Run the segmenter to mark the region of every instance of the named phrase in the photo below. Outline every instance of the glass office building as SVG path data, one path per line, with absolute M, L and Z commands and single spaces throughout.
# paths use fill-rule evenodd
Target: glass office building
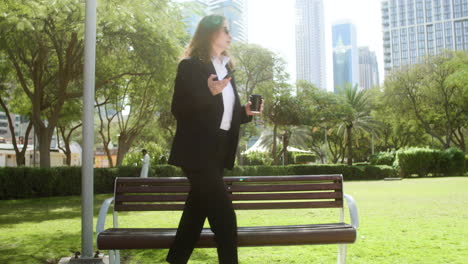
M 227 20 L 230 30 L 231 36 L 233 37 L 233 41 L 247 42 L 248 38 L 247 25 L 247 4 L 245 0 L 194 0 L 185 2 L 186 9 L 183 10 L 184 20 L 187 26 L 188 33 L 192 36 L 195 32 L 197 25 L 204 15 L 216 14 L 223 15 Z
M 370 51 L 368 47 L 359 47 L 359 72 L 360 76 L 359 80 L 359 84 L 362 89 L 369 89 L 379 84 L 379 72 L 376 54 L 372 51 Z
M 208 14 L 216 14 L 223 15 L 227 20 L 230 30 L 233 41 L 247 42 L 248 38 L 247 23 L 247 4 L 245 0 L 210 0 L 212 1 L 207 1 L 208 5 Z
M 385 74 L 404 65 L 413 64 L 420 62 L 428 55 L 434 55 L 445 50 L 468 50 L 468 0 L 383 0 L 381 4 L 382 16 Z
M 338 87 L 342 87 L 347 83 L 354 85 L 359 85 L 359 61 L 356 34 L 356 28 L 354 24 L 345 21 L 343 22 L 333 24 L 332 29 L 333 60 L 333 69 L 334 89 L 336 94 Z

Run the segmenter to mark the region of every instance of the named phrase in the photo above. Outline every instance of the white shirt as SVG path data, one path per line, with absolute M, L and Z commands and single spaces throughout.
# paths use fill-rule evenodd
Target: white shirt
M 140 177 L 145 178 L 149 177 L 148 176 L 148 174 L 150 158 L 148 154 L 145 154 L 143 159 L 141 160 L 143 161 L 142 168 L 140 175 Z
M 223 115 L 221 123 L 220 128 L 227 131 L 230 129 L 231 125 L 232 118 L 235 100 L 235 96 L 233 88 L 230 81 L 227 86 L 223 89 L 222 94 L 224 109 Z M 214 66 L 218 80 L 222 80 L 226 76 L 228 72 L 226 66 L 229 61 L 229 57 L 224 56 L 220 57 L 215 57 L 213 56 L 211 60 Z

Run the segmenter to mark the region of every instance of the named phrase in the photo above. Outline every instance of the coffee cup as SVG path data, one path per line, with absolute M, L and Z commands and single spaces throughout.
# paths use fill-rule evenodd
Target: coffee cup
M 251 96 L 250 94 L 249 100 L 251 103 L 250 108 L 251 112 L 256 113 L 260 113 L 260 109 L 262 100 L 262 96 L 257 94 L 252 94 Z

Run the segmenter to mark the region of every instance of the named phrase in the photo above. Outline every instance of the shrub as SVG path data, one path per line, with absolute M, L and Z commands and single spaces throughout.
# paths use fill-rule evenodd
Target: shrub
M 464 171 L 467 172 L 468 170 L 468 155 L 465 155 L 465 165 L 464 169 L 465 167 Z
M 247 154 L 244 154 L 243 157 L 243 164 L 248 166 L 253 165 L 269 165 L 271 164 L 273 160 L 267 152 L 251 152 Z
M 169 153 L 162 146 L 157 144 L 153 142 L 148 142 L 142 146 L 134 148 L 129 152 L 125 156 L 123 162 L 122 162 L 124 166 L 142 167 L 142 161 L 143 157 L 141 151 L 142 149 L 146 149 L 150 158 L 150 168 L 159 165 L 163 164 L 167 164 Z M 148 175 L 151 176 L 151 174 Z
M 316 156 L 313 154 L 296 154 L 294 157 L 294 163 L 297 164 L 303 164 L 311 162 L 315 162 L 316 160 Z
M 81 167 L 66 167 L 44 168 L 21 167 L 17 168 L 6 167 L 0 169 L 0 199 L 13 199 L 55 196 L 80 195 L 81 191 Z M 301 165 L 279 166 L 260 166 L 237 166 L 232 170 L 225 170 L 225 176 L 263 176 L 286 175 L 306 175 L 329 174 L 343 174 L 345 180 L 370 180 L 381 179 L 392 176 L 396 171 L 389 166 L 372 166 L 322 165 Z M 115 177 L 139 177 L 140 167 L 123 166 L 114 168 L 96 168 L 94 171 L 94 189 L 95 193 L 113 193 Z M 162 165 L 151 168 L 155 177 L 178 177 L 183 176 L 182 172 L 179 168 L 169 165 Z
M 412 175 L 412 174 L 416 174 L 421 177 L 426 176 L 431 170 L 434 166 L 436 159 L 437 155 L 435 150 L 430 149 L 426 148 L 411 148 L 407 149 L 398 151 L 396 157 L 396 163 L 400 171 L 400 175 L 403 177 L 408 177 Z
M 386 178 L 392 178 L 397 176 L 397 170 L 395 170 L 392 166 L 382 165 L 367 165 L 369 166 L 365 166 L 365 172 L 364 172 L 366 180 L 376 180 Z
M 460 150 L 456 148 L 451 148 L 444 150 L 437 150 L 425 148 L 411 148 L 409 149 L 397 151 L 397 157 L 394 165 L 400 170 L 400 174 L 404 177 L 407 177 L 413 174 L 417 174 L 419 176 L 426 176 L 430 173 L 433 175 L 443 175 L 448 176 L 459 175 L 463 175 L 464 169 L 464 153 Z
M 370 160 L 370 164 L 373 165 L 385 165 L 392 166 L 395 160 L 395 155 L 396 155 L 395 151 L 389 151 L 385 152 L 381 152 L 371 155 Z
M 456 148 L 450 148 L 443 151 L 438 151 L 436 158 L 436 168 L 434 168 L 432 172 L 440 173 L 447 176 L 452 175 L 463 175 L 464 171 L 464 153 L 460 150 Z

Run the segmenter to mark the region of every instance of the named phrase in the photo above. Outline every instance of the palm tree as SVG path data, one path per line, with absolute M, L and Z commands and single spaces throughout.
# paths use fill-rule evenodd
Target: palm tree
M 279 135 L 272 130 L 267 130 L 262 133 L 264 133 L 260 138 L 260 146 L 267 149 L 272 149 L 275 143 L 275 134 L 276 136 L 276 140 L 282 140 L 282 148 L 278 153 L 274 153 L 273 159 L 276 160 L 284 154 L 284 164 L 286 165 L 289 163 L 288 158 L 288 146 L 292 146 L 303 149 L 306 148 L 308 143 L 311 139 L 310 128 L 305 126 L 281 126 Z
M 352 86 L 351 84 L 345 83 L 338 91 L 338 95 L 348 107 L 347 115 L 345 117 L 343 121 L 339 126 L 339 130 L 345 129 L 346 140 L 348 152 L 347 161 L 348 165 L 352 165 L 353 157 L 353 146 L 352 142 L 353 138 L 353 131 L 360 131 L 370 133 L 376 128 L 377 124 L 370 115 L 370 103 L 369 96 L 366 90 L 360 90 L 357 85 Z

